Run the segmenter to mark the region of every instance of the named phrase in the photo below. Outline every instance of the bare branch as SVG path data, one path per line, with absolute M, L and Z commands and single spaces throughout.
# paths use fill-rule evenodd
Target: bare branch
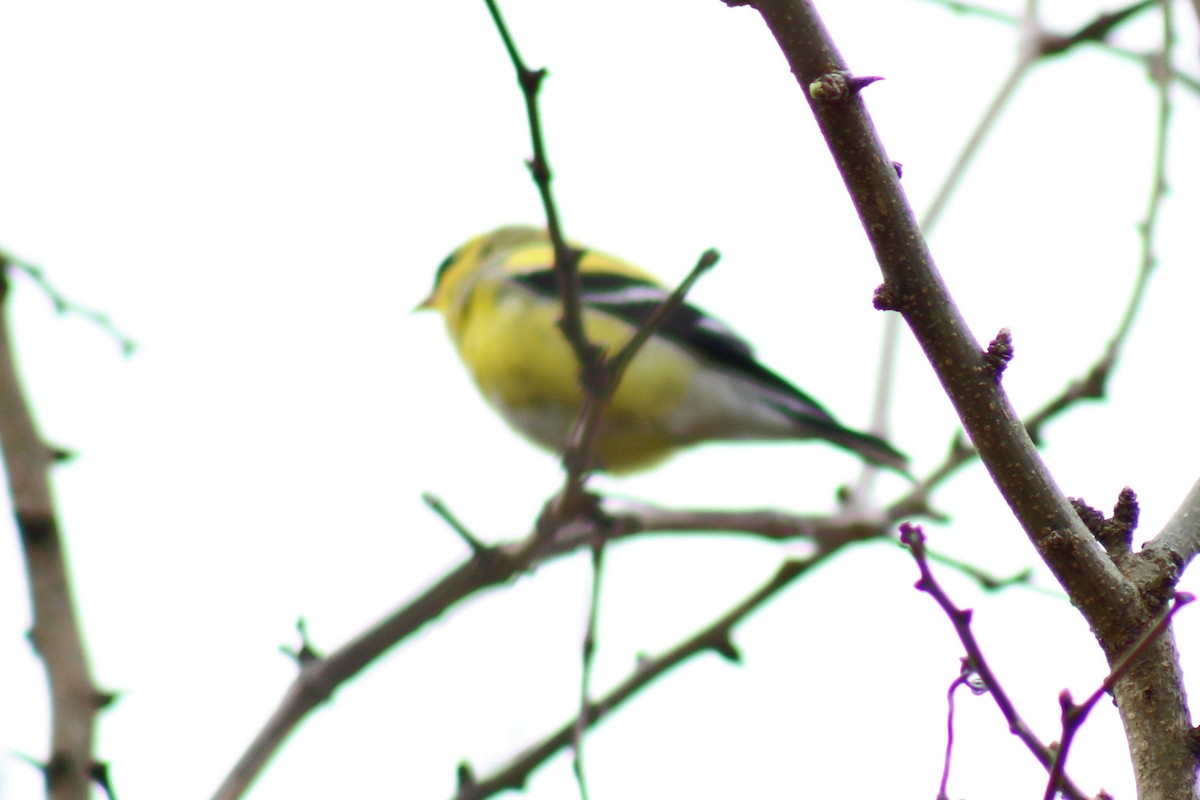
M 0 250 L 0 265 L 22 273 L 32 280 L 50 300 L 56 313 L 60 315 L 76 315 L 89 321 L 111 336 L 119 345 L 124 356 L 131 356 L 137 348 L 136 342 L 116 327 L 107 314 L 79 305 L 68 299 L 47 279 L 42 268 L 13 257 Z
M 785 560 L 770 579 L 712 623 L 661 655 L 641 659 L 633 672 L 610 692 L 589 707 L 587 719 L 589 727 L 596 724 L 658 678 L 698 654 L 710 651 L 735 664 L 740 661 L 740 654 L 732 640 L 732 631 L 750 614 L 814 567 L 840 550 L 840 544 L 828 549 L 821 549 L 807 558 Z M 521 789 L 533 771 L 571 743 L 577 720 L 571 720 L 487 778 L 476 781 L 469 767 L 460 767 L 460 783 L 453 800 L 479 800 L 509 789 Z M 464 774 L 470 776 L 470 780 L 461 780 Z
M 877 307 L 901 312 L 934 369 L 996 485 L 1040 555 L 1089 623 L 1110 664 L 1128 647 L 1131 631 L 1139 630 L 1154 613 L 1134 582 L 1120 571 L 1083 524 L 1049 472 L 938 273 L 892 165 L 867 114 L 852 75 L 823 26 L 812 3 L 805 0 L 758 0 L 755 4 L 782 49 L 820 127 L 857 210 L 886 282 L 877 293 Z M 1181 765 L 1190 764 L 1190 729 L 1172 637 L 1162 637 L 1152 645 L 1155 653 L 1145 669 L 1134 670 L 1115 687 L 1118 704 L 1130 738 L 1135 773 L 1143 790 L 1152 785 L 1162 798 L 1188 796 L 1195 792 L 1196 772 Z M 1151 737 L 1159 743 L 1155 748 L 1137 745 Z
M 1108 42 L 1106 36 L 1123 22 L 1152 5 L 1165 6 L 1166 2 L 1159 0 L 1149 3 L 1137 3 L 1116 12 L 1103 13 L 1071 34 L 1057 34 L 1043 29 L 1038 25 L 1029 26 L 1024 17 L 1007 13 L 972 3 L 959 2 L 955 0 L 925 0 L 955 12 L 977 16 L 1024 28 L 1034 33 L 1036 46 L 1032 48 L 1035 55 L 1038 49 L 1047 49 L 1046 55 L 1058 55 L 1081 44 L 1092 46 L 1110 55 L 1148 67 L 1153 71 L 1159 59 L 1157 54 L 1133 51 Z M 1172 79 L 1193 93 L 1200 94 L 1200 79 L 1180 70 L 1173 65 L 1167 65 Z M 1192 1 L 1200 18 L 1200 0 Z
M 947 741 L 944 755 L 943 770 L 938 792 L 937 800 L 950 800 L 947 790 L 954 743 L 954 717 L 955 707 L 954 698 L 956 690 L 961 686 L 967 686 L 977 695 L 985 691 L 987 687 L 980 687 L 976 683 L 979 679 L 968 658 L 963 658 L 960 673 L 952 682 L 947 691 Z
M 1016 710 L 1002 685 L 991 669 L 971 629 L 971 611 L 958 608 L 937 582 L 930 569 L 925 551 L 925 537 L 920 527 L 907 524 L 901 525 L 901 542 L 909 546 L 921 576 L 915 587 L 934 598 L 950 620 L 966 652 L 970 669 L 979 675 L 1007 722 L 1012 733 L 1016 735 L 1048 772 L 1053 768 L 1054 752 L 1039 740 Z M 1062 791 L 1073 800 L 1086 800 L 1087 796 L 1063 776 Z
M 589 726 L 591 681 L 597 644 L 597 634 L 601 589 L 604 571 L 604 538 L 598 534 L 592 543 L 591 552 L 592 580 L 587 623 L 581 650 L 582 661 L 579 710 L 573 729 L 573 746 L 574 752 L 573 769 L 580 792 L 581 800 L 588 800 L 588 793 L 585 769 L 584 748 L 585 734 Z
M 1141 555 L 1150 560 L 1159 560 L 1170 564 L 1173 568 L 1177 579 L 1200 551 L 1200 479 L 1197 480 L 1180 505 L 1158 535 L 1145 546 Z
M 616 354 L 602 362 L 596 391 L 585 391 L 583 406 L 568 438 L 568 444 L 564 458 L 568 472 L 566 485 L 558 498 L 551 507 L 554 517 L 560 520 L 578 512 L 584 479 L 592 466 L 603 413 L 614 396 L 629 365 L 640 350 L 666 320 L 683 302 L 687 294 L 701 276 L 715 265 L 720 255 L 711 249 L 704 252 L 689 274 L 636 330 L 633 335 Z M 547 525 L 549 520 L 544 520 L 538 525 Z
M 1059 791 L 1064 791 L 1067 783 L 1064 773 L 1066 763 L 1074 737 L 1100 699 L 1111 693 L 1118 680 L 1144 655 L 1154 641 L 1164 634 L 1175 614 L 1184 606 L 1194 601 L 1195 597 L 1186 593 L 1177 593 L 1174 598 L 1174 603 L 1149 627 L 1117 662 L 1101 684 L 1082 705 L 1074 705 L 1069 691 L 1065 690 L 1060 694 L 1060 704 L 1062 708 L 1062 735 L 1055 751 L 1053 763 L 1043 800 L 1053 800 Z
M 422 500 L 427 506 L 446 522 L 449 527 L 466 543 L 473 554 L 479 556 L 487 551 L 488 547 L 483 543 L 454 515 L 441 499 L 430 493 L 422 493 Z
M 6 256 L 0 252 L 0 442 L 16 526 L 20 536 L 29 587 L 33 619 L 30 637 L 43 662 L 51 696 L 52 724 L 49 762 L 42 766 L 51 800 L 87 800 L 95 776 L 94 729 L 97 712 L 113 698 L 96 688 L 88 660 L 72 592 L 60 528 L 53 501 L 49 475 L 55 453 L 40 439 L 18 373 L 8 319 L 9 263 Z
M 581 284 L 578 267 L 582 253 L 567 244 L 552 191 L 552 174 L 542 129 L 538 98 L 542 82 L 547 74 L 545 69 L 532 70 L 523 61 L 495 0 L 484 0 L 517 74 L 526 109 L 533 154 L 527 164 L 539 192 L 547 222 L 547 229 L 553 246 L 556 271 L 559 277 L 563 312 L 559 323 L 565 337 L 574 350 L 581 369 L 581 377 L 584 388 L 594 390 L 599 386 L 601 357 L 600 349 L 588 342 L 583 326 L 581 311 Z

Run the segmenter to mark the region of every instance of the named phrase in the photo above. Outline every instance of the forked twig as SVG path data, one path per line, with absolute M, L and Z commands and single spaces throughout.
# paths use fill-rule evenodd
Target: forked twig
M 1059 698 L 1062 711 L 1062 733 L 1059 744 L 1056 749 L 1043 800 L 1052 800 L 1063 787 L 1066 781 L 1064 774 L 1066 761 L 1075 736 L 1096 704 L 1105 696 L 1111 694 L 1118 680 L 1128 672 L 1145 653 L 1149 646 L 1165 632 L 1175 614 L 1182 608 L 1196 599 L 1193 595 L 1186 593 L 1175 593 L 1172 604 L 1146 629 L 1113 666 L 1101 685 L 1080 705 L 1074 705 L 1070 692 L 1064 689 Z
M 934 598 L 950 620 L 967 654 L 967 662 L 971 670 L 980 678 L 1003 715 L 1012 733 L 1016 735 L 1048 772 L 1053 768 L 1054 752 L 1040 741 L 1020 715 L 998 679 L 991 669 L 971 629 L 971 612 L 957 607 L 938 583 L 929 566 L 925 548 L 925 537 L 919 526 L 903 523 L 901 527 L 901 542 L 909 546 L 920 573 L 916 588 Z M 1087 796 L 1064 776 L 1061 781 L 1064 794 L 1072 800 L 1087 800 Z

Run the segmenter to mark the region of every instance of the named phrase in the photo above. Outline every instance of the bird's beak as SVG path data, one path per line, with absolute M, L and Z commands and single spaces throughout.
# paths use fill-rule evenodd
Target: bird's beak
M 410 313 L 416 313 L 422 311 L 436 308 L 434 293 L 432 293 L 427 297 L 422 302 L 412 309 Z

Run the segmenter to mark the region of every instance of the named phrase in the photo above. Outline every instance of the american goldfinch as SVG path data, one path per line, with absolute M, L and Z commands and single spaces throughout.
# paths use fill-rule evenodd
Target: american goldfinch
M 851 451 L 870 462 L 904 471 L 907 458 L 881 439 L 843 427 L 813 399 L 756 361 L 749 345 L 719 321 L 685 303 L 670 314 L 634 357 L 603 416 L 595 447 L 600 470 L 624 474 L 652 466 L 681 448 L 708 441 L 820 439 Z M 432 294 L 418 307 L 435 309 L 443 315 L 449 335 L 482 393 L 511 426 L 537 444 L 561 455 L 581 405 L 578 361 L 556 324 L 561 308 L 558 280 L 553 268 L 553 249 L 545 230 L 512 225 L 474 238 L 449 255 L 438 269 Z M 584 327 L 589 340 L 614 354 L 669 294 L 653 277 L 628 263 L 597 251 L 585 250 L 580 262 Z

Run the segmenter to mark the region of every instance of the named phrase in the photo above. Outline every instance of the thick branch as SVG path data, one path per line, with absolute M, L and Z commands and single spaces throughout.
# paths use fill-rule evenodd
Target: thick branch
M 49 478 L 53 455 L 38 434 L 18 377 L 8 322 L 8 263 L 0 256 L 0 440 L 14 513 L 22 544 L 33 613 L 31 639 L 43 661 L 50 689 L 52 710 L 51 756 L 45 768 L 48 794 L 52 800 L 87 800 L 95 766 L 92 751 L 96 713 L 107 701 L 93 681 L 74 604 L 59 526 L 54 510 Z
M 820 126 L 857 209 L 886 281 L 880 292 L 887 307 L 901 311 L 936 372 L 990 474 L 1016 516 L 1064 588 L 1081 606 L 1103 641 L 1136 627 L 1139 621 L 1129 608 L 1138 601 L 1134 589 L 1104 555 L 1055 483 L 951 297 L 934 264 L 892 164 L 876 134 L 842 58 L 828 38 L 811 4 L 799 0 L 762 0 L 757 5 L 783 49 Z M 1105 646 L 1120 651 L 1127 642 L 1122 640 Z M 832 93 L 839 81 L 844 88 L 840 96 Z
M 886 281 L 877 294 L 877 306 L 901 312 L 934 369 L 996 485 L 1041 556 L 1090 625 L 1111 665 L 1153 614 L 1130 579 L 1126 578 L 1097 544 L 1051 476 L 1001 386 L 999 376 L 962 318 L 933 262 L 891 162 L 870 121 L 858 92 L 867 80 L 856 80 L 835 48 L 811 3 L 800 0 L 759 0 L 755 3 L 780 45 L 820 127 L 857 210 Z M 1189 727 L 1173 640 L 1168 631 L 1117 686 L 1115 693 L 1130 740 L 1135 769 L 1144 799 L 1192 796 L 1196 780 L 1187 741 Z
M 1162 554 L 1174 568 L 1177 575 L 1181 575 L 1189 563 L 1200 551 L 1200 480 L 1198 478 L 1176 511 L 1161 531 L 1143 550 L 1143 555 L 1153 561 L 1156 554 Z

